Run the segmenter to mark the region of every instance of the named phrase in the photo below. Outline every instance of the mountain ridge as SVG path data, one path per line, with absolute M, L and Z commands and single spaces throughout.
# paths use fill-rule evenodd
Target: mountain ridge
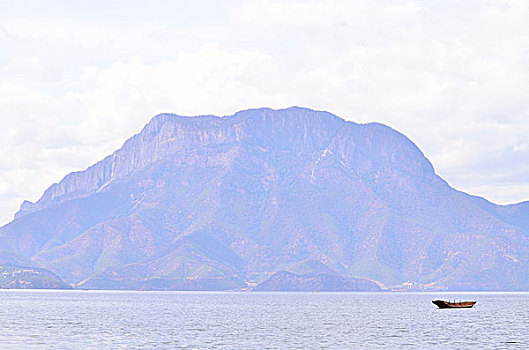
M 144 126 L 140 132 L 127 139 L 121 147 L 110 155 L 81 171 L 75 171 L 65 176 L 59 183 L 53 183 L 35 203 L 24 201 L 19 211 L 15 214 L 15 218 L 21 217 L 27 213 L 36 211 L 40 209 L 39 203 L 44 202 L 49 202 L 68 191 L 70 183 L 77 177 L 85 175 L 89 177 L 97 169 L 101 173 L 98 178 L 96 174 L 97 185 L 84 189 L 88 191 L 100 188 L 113 178 L 116 157 L 121 153 L 130 152 L 134 153 L 134 147 L 138 144 L 149 140 L 149 136 L 156 132 L 160 132 L 161 128 L 167 123 L 174 123 L 197 124 L 207 122 L 212 122 L 213 126 L 217 126 L 222 121 L 229 121 L 241 115 L 255 111 L 273 111 L 268 108 L 262 108 L 260 109 L 251 109 L 239 112 L 233 115 L 220 117 L 211 115 L 187 116 L 183 116 L 171 113 L 162 113 L 155 116 Z M 289 109 L 302 109 L 298 107 L 290 107 Z M 157 159 L 151 159 L 152 162 Z M 129 172 L 127 170 L 124 176 Z M 141 138 L 140 142 L 136 142 Z M 88 183 L 93 184 L 93 182 Z
M 162 126 L 168 122 L 182 122 L 188 124 L 196 124 L 206 122 L 213 122 L 214 126 L 218 126 L 219 123 L 242 117 L 253 112 L 270 112 L 275 110 L 268 108 L 260 108 L 256 109 L 250 109 L 238 112 L 232 115 L 220 117 L 211 115 L 187 116 L 183 116 L 171 113 L 162 113 L 155 116 L 145 126 L 139 133 L 126 140 L 124 144 L 117 150 L 110 155 L 90 166 L 84 170 L 75 171 L 65 176 L 60 182 L 52 184 L 35 203 L 24 201 L 19 210 L 15 215 L 15 219 L 28 213 L 40 210 L 42 206 L 38 205 L 43 202 L 44 206 L 56 197 L 60 197 L 71 189 L 70 182 L 75 182 L 74 179 L 82 175 L 91 176 L 96 176 L 97 185 L 84 189 L 88 192 L 95 189 L 102 189 L 113 177 L 116 158 L 119 153 L 130 152 L 136 143 L 135 141 L 143 135 L 151 135 L 155 130 L 159 132 Z M 288 111 L 295 110 L 310 111 L 316 113 L 322 113 L 339 121 L 345 123 L 349 123 L 356 126 L 361 125 L 391 130 L 407 140 L 405 136 L 387 125 L 375 122 L 360 124 L 344 120 L 331 113 L 322 111 L 317 111 L 300 107 L 291 107 L 277 111 Z M 98 168 L 104 168 L 100 170 L 102 176 L 97 176 L 97 174 L 91 174 Z M 418 148 L 416 149 L 424 156 Z M 150 159 L 151 162 L 157 159 Z

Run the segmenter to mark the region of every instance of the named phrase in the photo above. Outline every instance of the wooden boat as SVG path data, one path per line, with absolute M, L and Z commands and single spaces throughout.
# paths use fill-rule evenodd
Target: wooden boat
M 476 301 L 455 301 L 437 300 L 433 300 L 432 303 L 442 309 L 447 308 L 472 308 L 476 303 Z

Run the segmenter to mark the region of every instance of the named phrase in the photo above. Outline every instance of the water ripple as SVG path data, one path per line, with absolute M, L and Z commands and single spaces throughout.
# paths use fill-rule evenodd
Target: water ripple
M 163 292 L 70 291 L 0 291 L 0 349 L 70 349 L 74 348 L 89 349 L 290 349 L 392 349 L 396 348 L 417 349 L 526 349 L 529 344 L 529 293 L 477 293 L 470 295 L 458 295 L 458 299 L 473 298 L 479 301 L 473 309 L 459 310 L 440 310 L 430 303 L 433 298 L 455 298 L 455 292 L 448 296 L 423 293 L 215 293 Z

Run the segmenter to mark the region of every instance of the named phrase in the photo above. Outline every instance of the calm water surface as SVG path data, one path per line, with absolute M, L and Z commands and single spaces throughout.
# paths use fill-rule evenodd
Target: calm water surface
M 413 349 L 529 349 L 529 293 L 447 293 L 443 294 L 421 293 L 234 293 L 77 291 L 26 291 L 4 290 L 0 292 L 0 349 L 223 349 L 304 349 L 321 348 L 344 349 L 408 348 Z M 455 310 L 439 310 L 430 301 L 439 298 L 475 299 L 479 301 L 473 309 Z

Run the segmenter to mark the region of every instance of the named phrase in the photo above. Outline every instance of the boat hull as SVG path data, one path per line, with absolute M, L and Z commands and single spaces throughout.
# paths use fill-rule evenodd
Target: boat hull
M 434 300 L 431 302 L 440 308 L 440 309 L 451 308 L 471 308 L 477 303 L 474 301 L 465 301 L 453 302 L 442 300 Z

